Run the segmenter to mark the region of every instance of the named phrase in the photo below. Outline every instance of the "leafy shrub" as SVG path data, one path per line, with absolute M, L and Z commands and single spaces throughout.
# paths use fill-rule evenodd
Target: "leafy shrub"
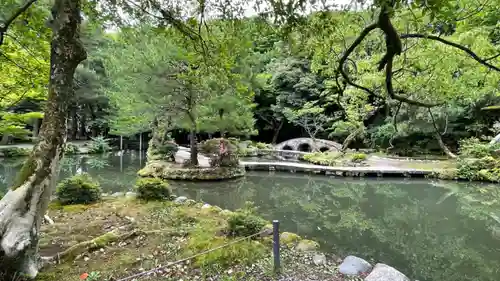
M 161 179 L 157 178 L 139 178 L 136 182 L 135 188 L 136 188 L 138 194 L 138 198 L 146 200 L 169 200 L 171 195 L 171 190 L 169 184 L 165 181 Z
M 65 154 L 67 155 L 71 155 L 78 154 L 79 152 L 79 147 L 77 145 L 68 142 L 65 146 Z
M 229 227 L 229 231 L 230 235 L 235 236 L 240 236 L 244 237 L 260 232 L 267 223 L 265 220 L 255 214 L 256 208 L 253 203 L 247 202 L 244 209 L 240 209 L 232 213 L 228 220 Z
M 480 180 L 496 182 L 500 182 L 500 160 L 490 156 L 479 158 L 471 158 L 459 159 L 458 163 L 457 172 L 457 177 L 462 179 L 475 180 Z
M 102 136 L 97 136 L 99 137 L 92 138 L 91 142 L 89 144 L 89 152 L 92 153 L 102 153 L 107 152 L 112 150 L 112 149 L 109 143 L 109 140 L 105 138 Z
M 3 197 L 4 195 L 5 197 L 5 193 L 1 191 L 0 192 L 0 201 Z
M 256 142 L 255 144 L 254 142 L 254 146 L 258 149 L 271 149 L 273 148 L 272 145 L 265 143 L 260 142 Z
M 342 155 L 340 152 L 315 152 L 313 153 L 309 153 L 303 156 L 303 160 L 310 162 L 314 164 L 321 165 L 330 166 L 334 166 L 338 164 L 340 159 Z
M 500 149 L 500 144 L 495 144 L 491 145 L 491 144 L 485 142 L 481 142 L 478 138 L 471 138 L 469 139 L 465 139 L 460 142 L 460 155 L 463 157 L 467 157 L 480 158 L 488 156 L 494 156 L 496 157 L 500 155 L 496 152 Z
M 356 153 L 351 155 L 351 162 L 355 162 L 357 163 L 365 161 L 367 159 L 367 155 L 363 153 Z
M 0 153 L 4 155 L 3 156 L 7 158 L 16 157 L 27 156 L 30 154 L 31 150 L 30 148 L 24 148 L 12 147 L 8 147 L 0 150 Z
M 101 199 L 101 189 L 99 183 L 93 179 L 88 174 L 84 173 L 66 179 L 59 183 L 56 190 L 56 194 L 60 203 L 63 205 L 76 204 L 88 204 L 96 202 Z

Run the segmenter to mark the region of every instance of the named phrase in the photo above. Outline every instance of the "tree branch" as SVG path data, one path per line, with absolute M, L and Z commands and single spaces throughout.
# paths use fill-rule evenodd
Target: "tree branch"
M 498 67 L 487 62 L 490 60 L 496 57 L 496 56 L 491 57 L 493 58 L 486 59 L 480 58 L 478 55 L 468 48 L 457 43 L 452 42 L 437 36 L 432 35 L 420 34 L 405 34 L 401 35 L 402 40 L 403 39 L 410 38 L 420 38 L 425 39 L 434 40 L 461 50 L 466 53 L 479 63 L 487 67 L 496 71 L 500 72 L 500 67 Z
M 11 15 L 5 22 L 0 24 L 0 47 L 3 43 L 4 35 L 7 31 L 9 27 L 16 18 L 18 17 L 30 7 L 37 0 L 28 0 Z
M 373 91 L 352 81 L 347 73 L 345 72 L 344 67 L 345 64 L 351 54 L 360 44 L 370 32 L 374 30 L 378 27 L 377 23 L 373 23 L 365 28 L 351 45 L 346 51 L 343 55 L 339 61 L 339 65 L 336 72 L 341 74 L 346 81 L 346 83 L 354 87 L 362 90 L 373 96 L 381 97 Z

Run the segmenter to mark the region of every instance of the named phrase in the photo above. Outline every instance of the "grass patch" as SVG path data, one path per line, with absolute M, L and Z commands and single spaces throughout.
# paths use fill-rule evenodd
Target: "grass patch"
M 122 277 L 163 265 L 221 245 L 237 239 L 229 236 L 227 217 L 208 209 L 203 209 L 198 206 L 179 205 L 168 201 L 145 201 L 123 198 L 113 198 L 91 205 L 79 205 L 63 206 L 58 203 L 50 203 L 49 216 L 55 220 L 55 225 L 43 225 L 40 240 L 40 251 L 42 256 L 54 256 L 72 247 L 92 240 L 98 242 L 91 245 L 83 253 L 60 264 L 47 267 L 36 280 L 54 280 L 77 281 L 82 273 L 99 272 L 102 280 Z M 254 262 L 270 252 L 270 247 L 264 245 L 257 240 L 241 242 L 196 258 L 188 267 L 198 268 L 205 272 L 220 270 L 235 264 L 246 264 Z M 105 241 L 106 234 L 115 229 L 131 229 L 138 230 L 140 234 L 124 241 Z M 182 272 L 173 272 L 171 278 L 182 277 Z M 148 280 L 168 280 L 163 277 L 150 277 Z

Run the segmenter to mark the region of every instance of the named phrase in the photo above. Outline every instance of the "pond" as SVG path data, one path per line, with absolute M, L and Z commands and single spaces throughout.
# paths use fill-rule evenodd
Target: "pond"
M 430 181 L 422 180 L 333 178 L 287 173 L 264 173 L 252 172 L 242 179 L 225 182 L 200 183 L 174 182 L 175 193 L 233 210 L 244 206 L 246 201 L 253 201 L 259 207 L 259 214 L 270 220 L 279 218 L 282 231 L 290 231 L 320 242 L 324 250 L 341 256 L 352 254 L 386 263 L 407 274 L 410 278 L 422 281 L 457 281 L 474 280 L 489 281 L 497 280 L 500 275 L 500 202 L 500 192 L 495 185 Z M 128 154 L 123 156 L 112 155 L 108 157 L 69 157 L 62 167 L 61 177 L 80 171 L 87 171 L 100 181 L 106 192 L 125 191 L 132 187 L 138 170 L 144 163 L 144 155 Z M 19 166 L 0 162 L 0 178 L 4 189 Z

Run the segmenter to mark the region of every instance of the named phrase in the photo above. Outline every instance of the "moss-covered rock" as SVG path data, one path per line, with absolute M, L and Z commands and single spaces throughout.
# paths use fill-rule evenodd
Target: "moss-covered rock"
M 245 169 L 243 166 L 225 167 L 195 168 L 181 168 L 164 161 L 150 161 L 145 167 L 138 172 L 138 175 L 142 177 L 153 177 L 171 180 L 191 180 L 195 181 L 214 180 L 221 180 L 241 177 L 245 175 Z
M 301 238 L 300 236 L 294 233 L 287 232 L 283 232 L 280 236 L 280 243 L 289 246 L 296 244 Z
M 295 250 L 303 252 L 315 251 L 319 249 L 319 244 L 316 242 L 311 240 L 305 239 L 302 240 L 301 239 L 295 248 Z
M 66 179 L 59 183 L 56 190 L 56 194 L 59 202 L 63 205 L 76 204 L 88 204 L 96 202 L 100 200 L 102 191 L 98 182 L 93 179 L 89 174 L 83 173 L 85 174 L 76 175 L 72 177 Z
M 141 199 L 148 200 L 170 200 L 171 194 L 171 189 L 168 183 L 162 179 L 156 178 L 150 178 L 146 177 L 144 178 L 139 178 L 136 183 L 135 187 L 137 192 L 137 197 Z

